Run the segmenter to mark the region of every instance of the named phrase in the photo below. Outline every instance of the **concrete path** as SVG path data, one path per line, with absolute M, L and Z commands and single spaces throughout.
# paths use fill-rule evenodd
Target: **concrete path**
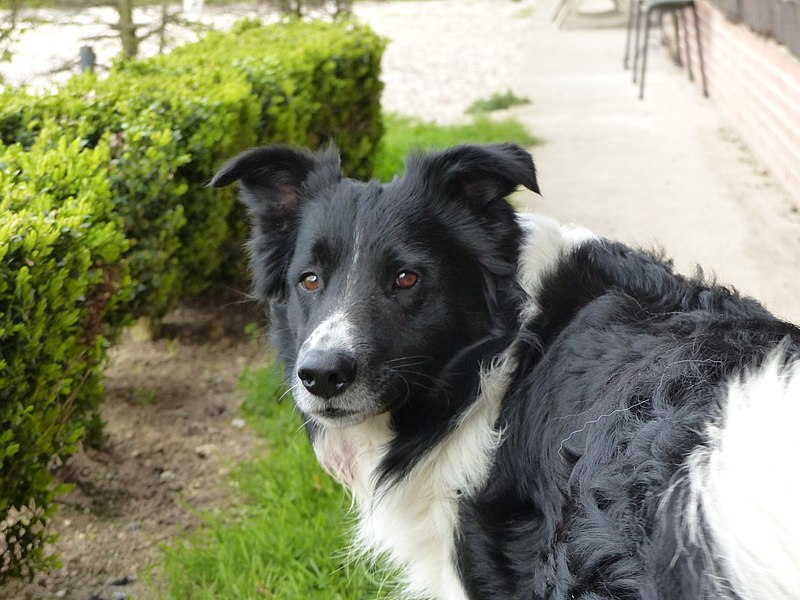
M 654 44 L 650 51 L 645 100 L 640 101 L 629 71 L 622 70 L 625 18 L 602 15 L 572 17 L 560 31 L 549 23 L 556 0 L 539 0 L 536 4 L 469 0 L 457 2 L 402 2 L 386 8 L 365 6 L 360 12 L 371 25 L 392 39 L 385 58 L 386 102 L 388 108 L 435 118 L 444 103 L 468 105 L 474 97 L 485 97 L 505 86 L 533 102 L 509 111 L 546 142 L 533 148 L 543 197 L 527 194 L 521 198 L 527 208 L 588 227 L 599 233 L 644 247 L 665 249 L 682 272 L 692 272 L 697 263 L 719 280 L 757 298 L 783 317 L 800 323 L 800 214 L 780 185 L 761 169 L 714 106 L 668 58 L 664 49 Z M 585 0 L 582 11 L 603 8 L 602 0 Z M 449 71 L 432 79 L 441 63 L 448 63 Z M 455 87 L 462 92 L 448 96 Z

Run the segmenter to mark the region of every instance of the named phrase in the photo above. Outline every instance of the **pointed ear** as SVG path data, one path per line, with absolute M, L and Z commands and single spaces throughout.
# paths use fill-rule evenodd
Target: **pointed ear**
M 253 274 L 255 294 L 259 300 L 284 300 L 287 292 L 286 271 L 293 255 L 297 232 L 297 224 L 300 208 L 311 180 L 319 180 L 323 178 L 332 182 L 337 181 L 341 177 L 337 150 L 332 147 L 319 154 L 284 146 L 272 146 L 253 149 L 242 153 L 230 160 L 213 177 L 209 185 L 213 187 L 224 187 L 238 180 L 241 184 L 240 198 L 250 214 L 252 231 L 249 245 L 251 268 Z
M 271 212 L 277 218 L 284 214 L 288 219 L 297 208 L 302 186 L 309 174 L 317 164 L 317 157 L 310 152 L 283 146 L 271 146 L 252 149 L 242 153 L 227 162 L 214 176 L 209 185 L 217 188 L 226 186 L 238 180 L 241 184 L 240 200 L 252 211 L 260 214 Z
M 406 173 L 415 172 L 423 176 L 425 184 L 437 188 L 446 195 L 462 199 L 473 209 L 480 209 L 487 203 L 506 197 L 521 185 L 539 194 L 539 189 L 534 165 L 531 155 L 521 147 L 508 143 L 484 145 L 459 145 L 437 153 L 410 159 L 406 166 Z

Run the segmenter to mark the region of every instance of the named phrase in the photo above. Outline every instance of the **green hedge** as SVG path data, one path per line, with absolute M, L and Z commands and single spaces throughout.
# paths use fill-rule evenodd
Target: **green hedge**
M 223 74 L 227 78 L 244 78 L 251 90 L 251 99 L 257 103 L 258 124 L 246 131 L 253 138 L 239 136 L 239 148 L 279 142 L 314 148 L 334 140 L 341 151 L 343 171 L 353 177 L 369 178 L 373 172 L 374 161 L 383 132 L 380 104 L 382 84 L 379 78 L 384 41 L 365 26 L 350 22 L 292 21 L 266 27 L 254 20 L 241 21 L 230 33 L 211 32 L 200 42 L 182 46 L 168 55 L 144 61 L 118 63 L 114 72 L 139 76 L 163 76 L 168 73 L 178 77 L 201 70 Z M 213 260 L 193 251 L 200 264 L 221 267 L 223 280 L 237 279 L 244 275 L 242 245 L 246 232 L 246 219 L 240 206 L 229 213 L 228 228 L 231 233 Z M 191 162 L 187 181 L 206 183 L 209 175 L 232 153 L 209 155 L 207 160 Z M 230 207 L 231 190 L 222 192 L 196 187 L 192 192 L 193 203 L 219 202 L 224 196 L 226 210 Z M 189 290 L 197 293 L 209 279 L 193 265 L 189 270 L 202 274 L 202 279 Z
M 75 77 L 58 93 L 37 96 L 14 90 L 0 94 L 0 141 L 30 145 L 38 137 L 43 120 L 54 119 L 64 132 L 71 132 L 91 148 L 101 136 L 109 134 L 112 161 L 109 176 L 114 201 L 131 244 L 128 257 L 137 289 L 125 311 L 129 316 L 160 318 L 180 297 L 200 293 L 216 280 L 243 277 L 229 257 L 240 256 L 244 233 L 231 190 L 209 190 L 205 185 L 215 169 L 233 154 L 252 145 L 282 142 L 314 147 L 333 139 L 341 148 L 345 171 L 356 176 L 370 176 L 374 153 L 381 137 L 379 68 L 384 42 L 367 28 L 356 24 L 294 21 L 266 27 L 250 22 L 231 33 L 212 33 L 199 42 L 178 48 L 171 54 L 146 61 L 119 62 L 103 81 L 91 76 Z
M 67 456 L 95 419 L 102 392 L 102 368 L 105 340 L 113 337 L 115 327 L 105 316 L 130 294 L 130 282 L 122 256 L 128 245 L 112 202 L 106 175 L 110 152 L 105 138 L 90 150 L 81 148 L 79 140 L 68 141 L 49 128 L 27 152 L 20 145 L 0 149 L 0 306 L 0 528 L 0 579 L 23 575 L 48 562 L 41 549 L 47 537 L 44 525 L 54 508 L 55 489 L 47 466 L 52 456 Z
M 344 172 L 353 177 L 370 178 L 377 147 L 383 133 L 380 111 L 381 84 L 379 74 L 384 42 L 365 26 L 350 22 L 338 23 L 291 21 L 278 26 L 263 28 L 255 21 L 244 21 L 230 34 L 211 33 L 199 44 L 185 45 L 159 61 L 162 66 L 178 70 L 194 68 L 198 63 L 222 68 L 231 67 L 246 78 L 261 101 L 261 118 L 256 134 L 259 145 L 279 141 L 308 147 L 315 147 L 334 139 L 341 149 Z
M 111 158 L 107 171 L 115 209 L 122 219 L 130 247 L 127 257 L 136 285 L 131 301 L 123 308 L 127 316 L 160 318 L 188 288 L 198 291 L 218 265 L 216 253 L 228 234 L 226 223 L 234 199 L 229 194 L 213 200 L 203 185 L 214 159 L 236 151 L 242 141 L 253 141 L 248 132 L 257 124 L 257 110 L 248 85 L 241 79 L 223 78 L 219 73 L 200 71 L 194 74 L 164 76 L 156 73 L 146 75 L 121 72 L 102 80 L 89 76 L 75 77 L 57 94 L 33 97 L 15 91 L 0 98 L 0 130 L 6 140 L 29 144 L 39 137 L 42 119 L 50 119 L 90 148 L 103 136 L 108 135 Z
M 266 27 L 249 21 L 230 34 L 215 34 L 158 59 L 116 64 L 107 77 L 76 76 L 54 93 L 37 95 L 18 90 L 0 91 L 0 293 L 0 578 L 29 574 L 49 561 L 42 549 L 56 493 L 47 466 L 54 456 L 67 456 L 90 427 L 94 427 L 102 389 L 102 366 L 106 348 L 123 324 L 143 315 L 157 320 L 183 296 L 199 293 L 215 282 L 242 276 L 243 217 L 235 214 L 232 190 L 210 190 L 206 184 L 215 170 L 232 155 L 252 145 L 279 142 L 316 146 L 334 140 L 341 148 L 345 168 L 353 175 L 368 176 L 381 134 L 379 65 L 384 42 L 365 27 L 349 23 L 292 22 Z

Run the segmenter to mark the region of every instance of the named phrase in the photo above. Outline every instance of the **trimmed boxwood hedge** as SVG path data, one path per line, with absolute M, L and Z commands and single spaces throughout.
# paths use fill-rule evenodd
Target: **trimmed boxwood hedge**
M 0 555 L 0 579 L 28 574 L 48 562 L 41 549 L 47 538 L 45 524 L 54 509 L 54 489 L 47 464 L 53 456 L 66 456 L 95 421 L 102 392 L 102 366 L 106 339 L 114 337 L 115 325 L 106 321 L 106 313 L 130 293 L 130 281 L 122 256 L 128 247 L 106 177 L 110 155 L 106 138 L 90 150 L 82 148 L 79 140 L 60 136 L 50 125 L 27 152 L 19 145 L 0 149 L 0 307 Z
M 240 255 L 242 228 L 238 213 L 232 220 L 233 192 L 206 189 L 209 176 L 226 158 L 251 145 L 282 142 L 314 147 L 333 139 L 340 147 L 346 173 L 363 178 L 371 174 L 372 159 L 381 136 L 379 68 L 384 42 L 369 29 L 357 24 L 295 21 L 264 27 L 251 21 L 231 33 L 211 33 L 199 42 L 181 47 L 164 57 L 116 64 L 105 80 L 90 76 L 74 77 L 56 94 L 32 95 L 16 90 L 0 93 L 0 142 L 30 144 L 38 137 L 43 120 L 55 120 L 63 132 L 71 132 L 91 148 L 103 134 L 109 134 L 112 161 L 109 176 L 114 200 L 131 243 L 128 255 L 137 289 L 126 309 L 127 315 L 160 318 L 181 296 L 198 294 L 221 276 L 228 280 L 243 276 L 226 257 Z
M 226 158 L 252 145 L 282 142 L 315 147 L 333 141 L 339 145 L 347 173 L 362 177 L 370 176 L 373 156 L 381 136 L 379 68 L 384 42 L 367 28 L 353 23 L 289 22 L 266 27 L 249 20 L 230 33 L 213 33 L 164 57 L 116 64 L 106 78 L 79 75 L 51 94 L 32 94 L 18 89 L 0 92 L 0 312 L 0 581 L 10 576 L 28 575 L 49 562 L 42 549 L 56 493 L 48 465 L 53 458 L 69 456 L 89 428 L 96 427 L 105 351 L 123 325 L 142 315 L 157 320 L 183 296 L 200 293 L 215 282 L 243 277 L 244 218 L 236 214 L 232 190 L 210 190 L 205 183 Z
M 123 310 L 132 317 L 148 316 L 158 320 L 183 293 L 184 287 L 209 276 L 216 266 L 215 254 L 227 235 L 226 219 L 234 200 L 229 196 L 211 201 L 197 172 L 216 158 L 236 150 L 241 140 L 253 141 L 248 132 L 257 124 L 257 111 L 250 87 L 242 79 L 225 78 L 206 70 L 180 75 L 117 73 L 101 81 L 92 76 L 74 77 L 54 95 L 34 96 L 13 92 L 0 98 L 0 129 L 5 140 L 29 144 L 39 138 L 42 119 L 50 119 L 90 148 L 104 135 L 109 136 L 110 160 L 106 170 L 116 211 L 122 219 L 130 247 L 127 257 L 135 283 L 134 295 Z M 198 264 L 203 266 L 199 274 L 192 271 Z M 200 199 L 191 194 L 202 189 Z
M 382 83 L 379 77 L 384 41 L 365 26 L 352 22 L 288 21 L 279 25 L 264 27 L 256 20 L 240 21 L 230 33 L 211 32 L 200 42 L 181 46 L 168 55 L 142 61 L 118 63 L 114 72 L 147 77 L 171 74 L 177 77 L 199 70 L 216 73 L 223 78 L 243 78 L 251 90 L 250 97 L 256 104 L 257 124 L 235 137 L 241 147 L 279 142 L 314 148 L 333 140 L 340 149 L 344 174 L 361 178 L 370 178 L 383 130 L 380 106 Z M 209 280 L 202 266 L 220 268 L 217 279 L 234 280 L 245 275 L 241 249 L 247 221 L 240 206 L 231 211 L 232 191 L 207 190 L 202 186 L 216 167 L 232 154 L 223 152 L 197 157 L 179 172 L 192 187 L 192 204 L 220 203 L 223 197 L 229 217 L 227 226 L 231 233 L 218 255 L 198 253 L 185 243 L 185 259 L 190 261 L 190 271 L 201 277 L 188 287 L 191 293 L 199 292 Z

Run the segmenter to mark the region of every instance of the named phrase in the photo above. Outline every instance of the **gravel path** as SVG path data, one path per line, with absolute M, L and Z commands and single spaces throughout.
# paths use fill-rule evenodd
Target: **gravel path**
M 383 103 L 386 110 L 441 123 L 462 122 L 466 120 L 465 109 L 477 99 L 486 98 L 494 93 L 517 89 L 528 71 L 527 59 L 528 39 L 532 34 L 530 17 L 537 9 L 533 1 L 489 0 L 441 0 L 437 1 L 370 2 L 356 3 L 356 14 L 376 31 L 390 40 L 383 62 L 383 76 L 385 84 Z

